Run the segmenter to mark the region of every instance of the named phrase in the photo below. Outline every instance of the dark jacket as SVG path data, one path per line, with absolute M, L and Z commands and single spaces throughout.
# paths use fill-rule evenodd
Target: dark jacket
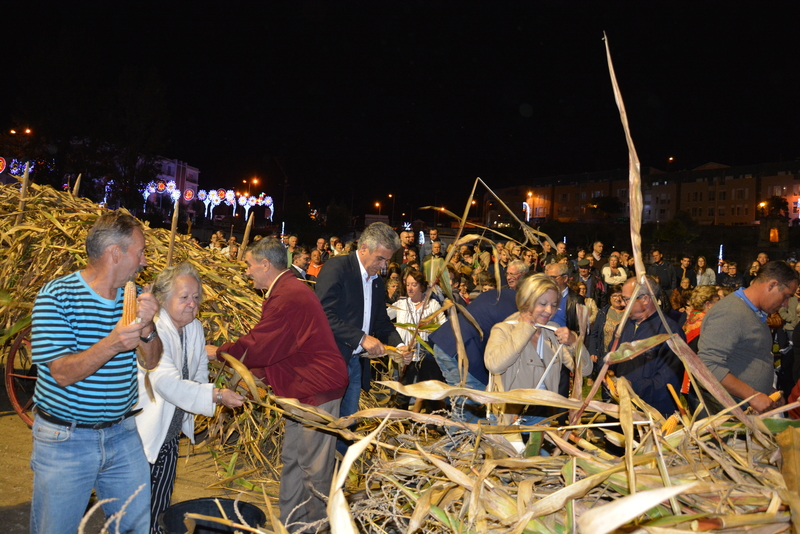
M 631 360 L 616 364 L 611 367 L 618 376 L 624 376 L 631 384 L 634 391 L 644 402 L 657 409 L 666 417 L 678 409 L 666 385 L 671 383 L 676 391 L 680 390 L 684 369 L 680 360 L 664 342 Z M 621 336 L 620 343 L 646 339 L 666 331 L 658 315 L 655 311 L 651 316 L 641 322 L 638 326 L 631 319 L 627 322 Z M 670 318 L 666 317 L 671 331 L 679 334 L 685 341 L 685 334 Z
M 646 274 L 658 277 L 662 290 L 662 294 L 668 297 L 677 286 L 678 288 L 677 273 L 675 267 L 671 264 L 663 260 L 659 264 L 653 263 L 647 266 L 646 270 Z
M 362 332 L 364 302 L 361 275 L 357 253 L 331 257 L 320 272 L 317 281 L 316 294 L 320 301 L 327 317 L 338 347 L 345 362 L 349 362 L 354 350 L 358 348 L 361 340 L 365 334 L 373 335 L 383 343 L 393 346 L 401 345 L 403 341 L 386 313 L 385 298 L 386 291 L 383 279 L 378 275 L 372 282 L 372 295 L 370 317 L 370 332 Z M 362 357 L 362 388 L 368 390 L 370 386 L 370 360 Z
M 516 291 L 509 289 L 503 289 L 498 297 L 496 290 L 488 291 L 477 296 L 466 308 L 483 331 L 483 339 L 475 327 L 462 314 L 458 315 L 461 333 L 469 363 L 468 372 L 475 378 L 487 385 L 489 376 L 484 363 L 484 353 L 491 329 L 496 324 L 504 320 L 517 311 L 516 304 Z M 448 321 L 429 336 L 429 340 L 435 344 L 443 351 L 452 357 L 457 359 L 457 343 L 452 324 Z

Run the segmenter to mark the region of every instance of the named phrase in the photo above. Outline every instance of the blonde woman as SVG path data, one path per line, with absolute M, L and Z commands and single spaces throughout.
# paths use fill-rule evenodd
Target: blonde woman
M 504 391 L 522 388 L 535 388 L 542 382 L 539 388 L 558 393 L 560 377 L 560 368 L 562 364 L 574 371 L 575 367 L 574 361 L 577 345 L 577 335 L 565 327 L 560 327 L 550 320 L 556 313 L 560 298 L 558 286 L 545 274 L 537 274 L 523 280 L 517 288 L 516 303 L 519 311 L 493 327 L 484 356 L 485 363 L 494 383 L 500 382 Z M 521 405 L 506 405 L 506 424 L 518 418 L 525 424 L 535 424 L 549 415 L 537 406 L 527 408 Z M 592 372 L 592 362 L 586 347 L 581 347 L 580 374 L 585 377 Z M 557 356 L 558 360 L 546 371 L 551 361 Z

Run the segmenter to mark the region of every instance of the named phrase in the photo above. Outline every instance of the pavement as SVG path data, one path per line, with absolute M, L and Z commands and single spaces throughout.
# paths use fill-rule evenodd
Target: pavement
M 30 429 L 17 415 L 11 407 L 3 386 L 0 390 L 0 530 L 5 534 L 27 534 L 29 530 L 29 516 L 33 476 L 29 466 L 32 444 Z M 220 480 L 216 463 L 205 447 L 195 447 L 192 452 L 187 438 L 183 438 L 181 442 L 175 489 L 173 496 L 173 503 L 204 497 L 221 497 L 235 499 L 238 492 L 230 489 L 214 487 L 216 482 Z M 104 522 L 102 511 L 92 518 L 85 532 L 91 534 L 99 533 Z M 263 497 L 252 495 L 242 494 L 241 500 L 254 503 L 263 510 L 265 506 Z M 277 502 L 273 501 L 273 512 L 278 515 Z

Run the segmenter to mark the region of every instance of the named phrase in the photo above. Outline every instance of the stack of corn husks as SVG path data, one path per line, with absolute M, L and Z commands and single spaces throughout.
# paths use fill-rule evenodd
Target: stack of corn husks
M 18 224 L 19 185 L 0 185 L 0 245 L 4 250 L 4 259 L 0 267 L 0 328 L 9 336 L 28 324 L 33 303 L 40 288 L 48 281 L 82 268 L 86 265 L 85 243 L 86 235 L 103 209 L 90 201 L 33 184 L 29 187 L 23 218 Z M 196 267 L 202 277 L 205 299 L 201 307 L 200 319 L 204 326 L 210 342 L 217 343 L 246 333 L 259 319 L 261 298 L 244 278 L 243 264 L 202 249 L 191 243 L 186 236 L 179 235 L 175 245 L 173 264 L 187 261 Z M 162 229 L 146 229 L 148 268 L 141 273 L 137 282 L 145 285 L 166 266 L 169 232 Z

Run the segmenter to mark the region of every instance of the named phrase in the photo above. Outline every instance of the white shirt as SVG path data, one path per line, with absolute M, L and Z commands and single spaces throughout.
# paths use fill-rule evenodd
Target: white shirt
M 360 277 L 362 285 L 363 299 L 363 308 L 362 331 L 364 332 L 364 336 L 368 335 L 370 328 L 371 302 L 372 298 L 372 281 L 376 279 L 378 275 L 369 276 L 361 261 L 360 256 L 357 256 L 360 272 Z M 362 349 L 360 345 L 353 351 L 353 354 L 360 353 Z

